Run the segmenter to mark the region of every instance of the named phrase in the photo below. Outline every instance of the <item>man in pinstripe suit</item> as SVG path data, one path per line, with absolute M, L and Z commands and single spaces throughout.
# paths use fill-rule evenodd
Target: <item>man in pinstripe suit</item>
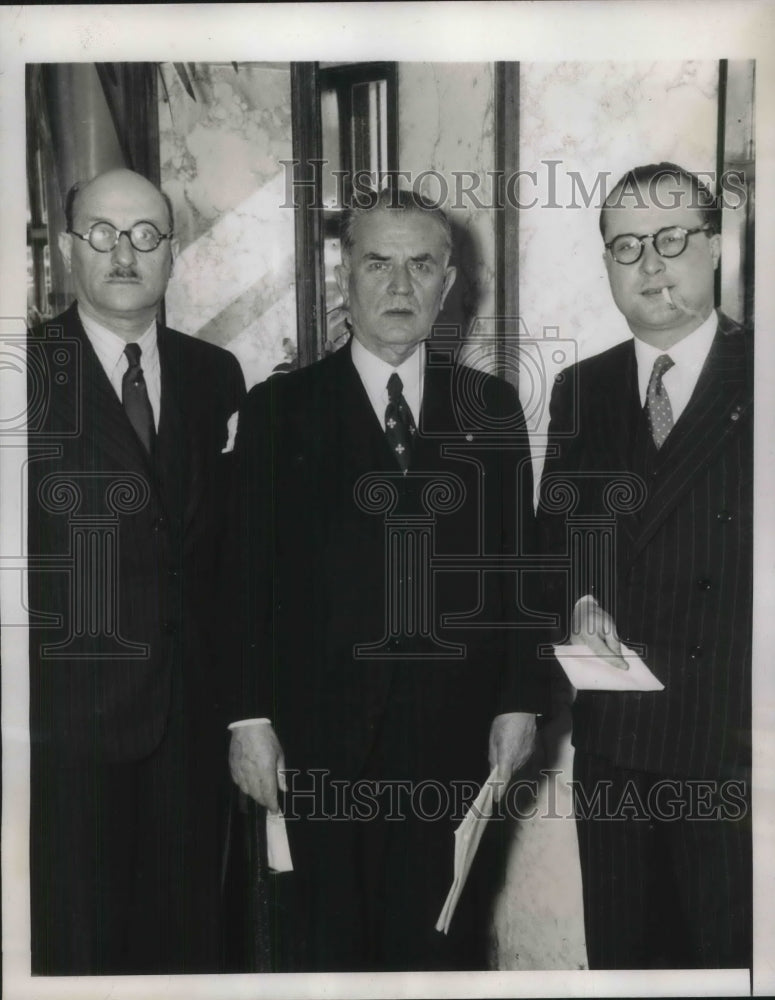
M 77 302 L 30 336 L 29 533 L 31 808 L 30 812 L 32 972 L 47 975 L 212 972 L 220 970 L 220 865 L 227 786 L 225 727 L 216 710 L 214 581 L 226 517 L 224 492 L 232 456 L 226 453 L 229 418 L 244 396 L 244 381 L 236 359 L 226 351 L 166 327 L 156 318 L 176 253 L 170 204 L 152 183 L 130 170 L 111 170 L 72 190 L 66 204 L 67 228 L 59 246 L 72 277 Z
M 665 688 L 657 692 L 580 691 L 574 706 L 574 785 L 590 968 L 695 967 L 749 967 L 751 958 L 750 691 L 752 568 L 752 343 L 748 332 L 714 309 L 714 277 L 721 254 L 714 199 L 702 182 L 678 166 L 665 163 L 636 168 L 616 184 L 601 211 L 604 258 L 614 299 L 634 337 L 564 372 L 555 385 L 540 515 L 546 552 L 561 555 L 566 546 L 565 517 L 552 513 L 551 490 L 563 481 L 578 497 L 572 516 L 610 515 L 610 485 L 624 475 L 635 485 L 632 509 L 616 515 L 613 579 L 591 565 L 575 566 L 567 588 L 558 574 L 548 574 L 547 591 L 573 637 L 626 669 L 619 642 L 635 648 Z

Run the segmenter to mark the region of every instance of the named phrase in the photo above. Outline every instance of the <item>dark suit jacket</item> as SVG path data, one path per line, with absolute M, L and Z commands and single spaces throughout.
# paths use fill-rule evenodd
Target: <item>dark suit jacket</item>
M 615 580 L 596 579 L 596 569 L 578 567 L 570 579 L 557 571 L 546 574 L 550 604 L 564 617 L 588 584 L 611 614 L 624 643 L 642 646 L 645 662 L 666 687 L 661 693 L 579 692 L 574 708 L 574 745 L 623 766 L 683 776 L 736 776 L 745 773 L 750 763 L 752 560 L 752 337 L 720 313 L 717 333 L 692 398 L 659 453 L 651 443 L 638 394 L 636 363 L 632 340 L 617 346 L 562 373 L 552 395 L 549 446 L 542 482 L 539 520 L 546 550 L 551 556 L 565 553 L 566 515 L 553 513 L 549 494 L 564 479 L 580 492 L 572 516 L 605 514 L 613 500 L 604 490 L 617 475 L 635 472 L 644 486 L 641 509 L 616 515 Z
M 243 666 L 243 697 L 234 717 L 271 716 L 291 769 L 325 768 L 351 779 L 363 773 L 378 741 L 381 754 L 391 754 L 385 723 L 389 706 L 401 702 L 417 745 L 410 761 L 403 755 L 402 777 L 486 777 L 488 724 L 497 712 L 545 708 L 543 677 L 534 664 L 534 643 L 525 640 L 521 657 L 515 646 L 526 633 L 497 627 L 518 616 L 507 593 L 512 577 L 494 570 L 482 579 L 473 564 L 453 565 L 482 551 L 491 555 L 514 550 L 519 530 L 523 546 L 533 547 L 532 481 L 527 438 L 517 396 L 505 382 L 453 365 L 429 351 L 422 412 L 409 476 L 402 476 L 346 347 L 336 354 L 295 373 L 275 377 L 251 390 L 241 415 L 237 439 L 238 495 L 245 499 L 239 538 L 243 567 L 242 617 L 248 639 Z M 458 659 L 441 649 L 434 658 L 417 658 L 417 643 L 394 637 L 385 657 L 362 658 L 353 647 L 383 639 L 390 593 L 406 594 L 406 579 L 391 593 L 386 582 L 386 514 L 356 499 L 357 483 L 371 472 L 388 477 L 397 501 L 389 519 L 422 512 L 422 487 L 445 474 L 454 476 L 461 498 L 432 515 L 435 554 L 453 560 L 449 570 L 438 574 L 435 606 L 428 614 L 441 641 L 465 645 L 465 655 Z M 470 612 L 477 622 L 445 628 L 443 615 Z M 406 736 L 394 735 L 396 759 L 406 750 Z
M 151 753 L 164 737 L 173 683 L 188 712 L 198 713 L 213 726 L 213 590 L 225 520 L 224 506 L 230 455 L 221 454 L 227 440 L 227 421 L 244 397 L 244 381 L 236 359 L 223 350 L 160 325 L 158 335 L 162 382 L 160 423 L 153 462 L 144 451 L 83 330 L 75 306 L 30 335 L 29 506 L 31 700 L 30 719 L 32 740 L 63 753 L 95 753 L 108 760 L 137 760 Z M 90 546 L 100 554 L 75 569 L 75 558 Z

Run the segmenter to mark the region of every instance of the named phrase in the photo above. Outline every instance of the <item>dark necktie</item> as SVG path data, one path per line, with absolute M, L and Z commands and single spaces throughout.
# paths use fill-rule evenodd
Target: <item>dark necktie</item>
M 137 435 L 147 452 L 151 453 L 155 431 L 153 414 L 142 369 L 140 364 L 141 348 L 135 343 L 127 343 L 124 352 L 128 360 L 129 366 L 122 379 L 122 400 L 125 411 Z
M 668 393 L 663 384 L 663 376 L 674 364 L 673 360 L 665 353 L 656 358 L 648 385 L 646 406 L 651 434 L 657 449 L 661 448 L 673 427 L 673 413 Z
M 389 400 L 385 415 L 385 430 L 388 441 L 404 473 L 408 470 L 411 460 L 411 454 L 413 439 L 416 429 L 411 411 L 403 395 L 403 383 L 398 374 L 394 372 L 390 377 L 387 384 L 387 388 Z

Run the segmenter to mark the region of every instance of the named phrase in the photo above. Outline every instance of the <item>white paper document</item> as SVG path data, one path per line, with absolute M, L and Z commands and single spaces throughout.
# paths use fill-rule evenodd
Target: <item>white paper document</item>
M 494 768 L 454 834 L 455 840 L 453 882 L 435 927 L 436 930 L 447 934 L 455 910 L 467 878 L 486 824 L 493 812 L 494 796 L 494 783 L 497 769 Z
M 630 668 L 625 670 L 604 658 L 597 655 L 585 644 L 576 645 L 554 645 L 554 652 L 572 685 L 579 690 L 659 691 L 664 690 L 664 686 L 655 676 L 633 650 L 622 644 L 620 653 Z
M 277 873 L 293 871 L 293 867 L 283 812 L 273 813 L 267 811 L 266 818 L 267 852 L 267 862 L 269 870 Z

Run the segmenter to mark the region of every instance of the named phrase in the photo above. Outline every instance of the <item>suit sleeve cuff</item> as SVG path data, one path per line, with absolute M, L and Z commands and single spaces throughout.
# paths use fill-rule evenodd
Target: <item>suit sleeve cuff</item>
M 255 719 L 247 719 L 234 721 L 227 726 L 228 730 L 232 731 L 239 728 L 243 728 L 250 725 L 257 724 L 271 724 L 271 720 L 267 718 L 257 718 Z

